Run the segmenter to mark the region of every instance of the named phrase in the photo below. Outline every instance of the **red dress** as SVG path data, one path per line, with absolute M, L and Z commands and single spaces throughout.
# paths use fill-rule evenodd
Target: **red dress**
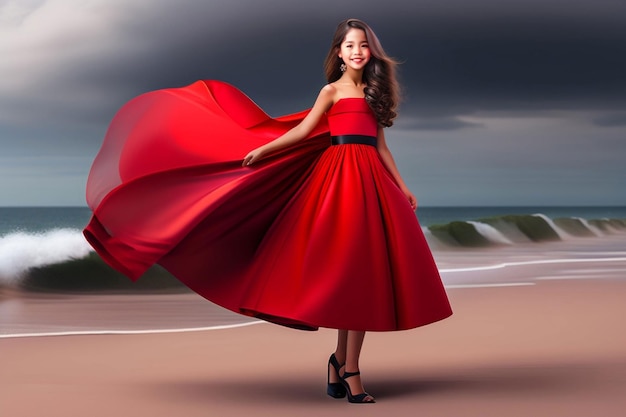
M 136 280 L 153 263 L 159 263 L 195 292 L 230 310 L 295 328 L 314 329 L 320 327 L 377 331 L 410 329 L 446 318 L 452 313 L 435 264 L 417 220 L 407 200 L 383 164 L 375 146 L 360 144 L 330 145 L 330 135 L 354 135 L 377 136 L 376 118 L 363 98 L 345 98 L 336 103 L 308 138 L 249 167 L 241 168 L 242 157 L 252 149 L 270 141 L 299 123 L 307 112 L 271 119 L 235 87 L 215 81 L 200 81 L 186 88 L 162 90 L 142 95 L 125 105 L 113 120 L 90 174 L 87 186 L 87 201 L 95 214 L 84 232 L 89 242 L 109 265 Z

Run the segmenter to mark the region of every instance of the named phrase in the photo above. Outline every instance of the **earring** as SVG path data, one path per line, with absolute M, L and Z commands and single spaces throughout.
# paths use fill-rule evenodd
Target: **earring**
M 340 69 L 342 73 L 346 71 L 347 69 L 347 67 L 345 63 L 341 63 L 340 68 Z

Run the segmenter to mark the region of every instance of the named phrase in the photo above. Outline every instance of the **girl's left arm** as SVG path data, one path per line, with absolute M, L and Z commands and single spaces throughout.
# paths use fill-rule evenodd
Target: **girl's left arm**
M 377 136 L 377 149 L 385 166 L 397 183 L 400 188 L 407 198 L 413 210 L 417 209 L 417 202 L 416 198 L 407 187 L 398 170 L 390 150 L 387 145 L 385 138 L 383 127 L 379 125 Z

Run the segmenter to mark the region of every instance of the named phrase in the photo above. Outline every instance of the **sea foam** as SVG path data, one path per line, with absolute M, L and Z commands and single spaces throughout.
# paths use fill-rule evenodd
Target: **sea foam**
M 474 221 L 467 221 L 467 223 L 473 225 L 477 232 L 482 235 L 488 240 L 497 244 L 503 244 L 510 245 L 514 243 L 510 240 L 501 232 L 494 227 L 488 224 Z
M 81 231 L 76 229 L 55 229 L 42 233 L 34 233 L 16 232 L 0 237 L 0 284 L 11 284 L 18 280 L 28 269 L 57 263 L 72 259 L 86 257 L 92 249 L 84 238 Z

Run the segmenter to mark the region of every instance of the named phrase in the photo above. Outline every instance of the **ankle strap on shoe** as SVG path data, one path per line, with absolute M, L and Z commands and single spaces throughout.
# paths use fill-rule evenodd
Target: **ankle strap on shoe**
M 360 371 L 352 372 L 350 372 L 344 371 L 342 378 L 344 380 L 350 377 L 360 375 Z

